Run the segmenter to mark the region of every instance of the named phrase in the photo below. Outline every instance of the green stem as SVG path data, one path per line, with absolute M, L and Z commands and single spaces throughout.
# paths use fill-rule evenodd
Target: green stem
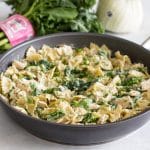
M 11 49 L 9 48 L 13 48 L 12 47 L 10 43 L 5 44 L 3 47 L 5 50 Z
M 3 38 L 5 39 L 0 40 L 0 46 L 2 46 L 10 42 L 9 41 L 7 38 Z
M 40 0 L 35 0 L 35 1 L 30 8 L 24 15 L 26 17 L 28 17 L 33 11 L 33 10 L 38 2 Z
M 2 53 L 10 49 L 11 48 L 13 47 L 8 43 L 2 46 L 0 46 L 0 53 Z
M 0 38 L 5 37 L 5 36 L 4 32 L 0 32 Z
M 6 51 L 7 51 L 7 50 L 0 47 L 0 54 Z

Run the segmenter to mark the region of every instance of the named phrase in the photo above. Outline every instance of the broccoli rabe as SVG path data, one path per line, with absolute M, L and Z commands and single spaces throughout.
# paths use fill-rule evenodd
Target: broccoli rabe
M 64 116 L 65 114 L 62 110 L 58 110 L 56 111 L 51 113 L 47 116 L 47 120 L 50 121 L 54 121 Z
M 84 119 L 83 117 L 82 123 L 86 124 L 87 123 L 96 123 L 97 122 L 99 118 L 97 116 L 93 115 L 94 114 L 90 112 L 86 114 L 85 113 Z

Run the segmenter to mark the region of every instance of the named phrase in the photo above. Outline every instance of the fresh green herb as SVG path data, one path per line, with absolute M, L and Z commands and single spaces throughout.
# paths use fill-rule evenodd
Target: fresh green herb
M 46 69 L 47 70 L 52 69 L 54 66 L 55 65 L 51 62 L 46 61 L 48 60 L 40 60 L 38 63 L 39 65 L 43 65 Z
M 48 115 L 47 118 L 48 121 L 54 121 L 64 116 L 65 114 L 63 111 L 59 110 L 54 112 L 53 112 Z
M 77 78 L 78 79 L 74 79 L 69 81 L 64 82 L 64 86 L 65 86 L 69 89 L 73 91 L 76 91 L 77 93 L 82 92 L 88 89 L 91 85 L 97 81 L 98 80 L 94 80 L 92 81 L 86 82 L 82 80 Z
M 137 70 L 145 74 L 149 73 L 148 72 L 148 68 L 146 67 L 138 67 Z
M 64 65 L 68 65 L 68 61 L 67 58 L 63 57 L 62 58 L 62 62 Z
M 33 104 L 34 102 L 33 98 L 29 97 L 28 96 L 27 103 L 29 104 Z
M 87 75 L 86 71 L 77 69 L 73 69 L 72 71 L 71 69 L 71 74 L 78 78 L 82 78 L 87 76 Z
M 83 60 L 83 65 L 89 65 L 90 63 L 90 62 L 87 57 L 84 57 Z
M 68 67 L 66 67 L 64 71 L 64 74 L 67 76 L 71 76 L 75 78 L 80 78 L 87 77 L 89 73 L 88 74 L 87 69 L 80 70 L 78 69 L 72 69 Z
M 47 89 L 43 91 L 43 93 L 52 94 L 54 93 L 54 88 L 49 88 L 51 89 Z
M 70 0 L 78 7 L 89 8 L 93 6 L 95 4 L 95 0 Z
M 100 22 L 99 22 L 95 13 L 91 13 L 90 10 L 95 3 L 95 0 L 44 0 L 6 0 L 7 4 L 12 5 L 14 13 L 18 13 L 23 15 L 29 19 L 32 23 L 36 31 L 37 35 L 43 35 L 56 32 L 67 31 L 89 32 L 93 32 L 104 33 L 104 30 Z
M 18 78 L 19 76 L 19 79 L 23 79 L 23 78 L 27 80 L 31 80 L 33 78 L 31 76 L 27 75 L 19 74 Z
M 61 75 L 61 72 L 56 68 L 54 72 L 54 75 L 52 76 L 56 77 Z
M 33 78 L 30 76 L 25 76 L 23 77 L 27 80 L 31 80 Z
M 119 70 L 111 70 L 106 72 L 106 76 L 113 78 L 117 75 L 119 75 L 122 80 L 125 79 L 128 74 L 128 70 L 123 70 L 125 71 Z
M 108 55 L 107 51 L 103 50 L 99 50 L 98 53 L 99 56 L 108 57 Z
M 131 86 L 121 86 L 118 88 L 118 92 L 115 96 L 118 98 L 122 98 L 121 97 L 129 95 L 129 93 L 132 87 L 133 90 L 133 87 Z
M 32 95 L 35 96 L 39 95 L 40 93 L 40 91 L 39 91 L 34 83 L 31 83 L 30 86 L 32 90 Z
M 133 98 L 132 108 L 133 108 L 137 105 L 137 101 L 141 98 L 141 95 L 139 95 Z
M 120 75 L 121 73 L 121 71 L 119 70 L 109 70 L 111 71 L 107 71 L 106 74 L 107 76 L 113 78 L 117 75 Z
M 96 103 L 99 105 L 105 105 L 105 102 L 101 99 Z
M 129 89 L 126 87 L 124 87 L 120 90 L 119 90 L 117 95 L 115 96 L 118 98 L 120 98 L 124 96 L 127 96 L 130 89 L 130 86 Z
M 116 109 L 114 108 L 118 106 L 115 104 L 116 96 L 113 96 L 111 100 L 107 102 L 105 100 L 98 103 L 100 105 L 107 106 L 105 107 L 110 106 L 111 106 L 112 109 Z
M 113 71 L 107 71 L 106 74 L 107 76 L 112 78 L 116 76 L 116 73 Z
M 52 69 L 55 65 L 53 63 L 46 60 L 41 60 L 37 62 L 35 61 L 29 62 L 28 66 L 40 66 L 43 71 L 46 71 Z
M 114 111 L 117 107 L 117 104 L 113 103 L 111 106 L 111 107 Z
M 38 106 L 37 105 L 35 112 L 36 110 L 36 112 L 40 118 L 45 119 L 42 114 L 43 108 Z
M 28 66 L 38 66 L 37 62 L 35 61 L 30 61 L 32 62 L 28 62 Z
M 99 118 L 95 116 L 90 112 L 91 113 L 87 113 L 84 117 L 82 121 L 82 123 L 86 124 L 87 123 L 96 123 L 97 122 Z
M 136 84 L 139 84 L 142 80 L 142 78 L 140 77 L 128 77 L 130 78 L 125 78 L 125 79 L 122 83 L 123 86 L 132 86 Z
M 78 9 L 78 16 L 75 18 L 77 19 L 71 20 L 71 29 L 72 31 L 87 32 L 91 32 L 104 33 L 104 29 L 100 23 L 97 19 L 97 16 L 93 13 L 90 12 L 89 9 L 88 9 L 81 7 Z
M 60 90 L 57 88 L 51 88 L 41 91 L 44 93 L 50 94 L 54 94 L 54 92 Z
M 70 76 L 71 74 L 72 69 L 70 67 L 66 67 L 64 71 L 65 76 Z
M 73 74 L 75 78 L 82 78 L 87 76 L 88 75 L 87 70 L 87 69 L 80 70 L 78 69 L 73 69 L 71 72 L 71 74 Z
M 89 107 L 89 104 L 92 103 L 92 99 L 83 99 L 79 101 L 75 100 L 71 102 L 71 105 L 75 107 L 82 107 L 86 109 L 90 108 Z
M 76 48 L 75 50 L 76 52 L 80 52 L 84 50 L 81 48 Z
M 133 100 L 129 102 L 129 107 L 128 105 L 127 109 L 132 109 L 136 107 L 137 103 L 138 99 L 139 101 L 140 96 L 136 96 L 138 97 L 133 98 Z

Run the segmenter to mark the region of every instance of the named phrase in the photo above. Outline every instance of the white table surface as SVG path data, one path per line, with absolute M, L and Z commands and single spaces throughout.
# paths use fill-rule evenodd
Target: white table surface
M 63 145 L 43 140 L 36 137 L 27 132 L 17 124 L 10 118 L 9 118 L 0 105 L 0 150 L 77 150 L 75 149 L 82 150 L 150 150 L 150 122 L 145 125 L 141 128 L 135 132 L 119 140 L 109 143 L 99 145 L 85 146 L 73 146 Z M 129 34 L 115 35 L 133 41 L 140 44 L 149 36 L 150 36 L 150 0 L 143 0 L 144 10 L 144 19 L 143 24 L 140 30 L 134 33 Z M 0 0 L 0 20 L 4 19 L 7 15 L 7 14 L 10 10 L 1 2 L 3 0 Z

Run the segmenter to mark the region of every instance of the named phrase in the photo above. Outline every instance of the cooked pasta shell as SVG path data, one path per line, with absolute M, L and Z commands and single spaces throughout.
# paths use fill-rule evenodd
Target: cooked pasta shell
M 124 96 L 124 97 L 116 99 L 114 103 L 118 105 L 123 106 L 121 107 L 125 109 L 130 107 L 131 106 L 132 100 L 130 97 L 131 96 Z
M 31 55 L 36 53 L 36 49 L 32 46 L 27 50 L 26 55 L 27 57 Z
M 2 75 L 1 76 L 1 85 L 3 94 L 5 94 L 9 93 L 9 91 L 13 88 L 14 84 L 11 80 L 10 78 L 9 80 L 9 78 Z
M 46 102 L 42 101 L 38 101 L 37 106 L 43 108 L 47 108 L 48 106 Z
M 18 74 L 19 73 L 18 69 L 14 66 L 11 66 L 10 68 L 9 66 L 5 73 L 5 75 L 11 75 Z
M 146 80 L 141 83 L 142 90 L 145 91 L 146 90 L 150 90 L 150 79 Z
M 33 53 L 33 54 L 28 55 L 26 59 L 28 59 L 26 60 L 30 62 L 34 61 L 38 61 L 42 60 L 42 55 L 41 55 L 37 53 Z
M 23 62 L 15 60 L 12 65 L 16 67 L 16 68 L 20 70 L 24 69 L 27 65 L 27 62 L 25 61 Z
M 60 58 L 60 57 L 57 52 L 57 51 L 51 48 L 49 48 L 47 52 L 47 56 L 49 60 L 53 61 L 61 59 Z
M 71 56 L 73 54 L 73 50 L 71 46 L 66 45 L 62 45 L 64 46 L 59 47 L 57 51 L 60 55 L 59 51 L 61 51 L 62 54 L 66 56 Z
M 112 70 L 113 67 L 112 66 L 111 60 L 110 62 L 108 59 L 101 59 L 100 61 L 100 65 L 102 69 L 107 70 Z
M 129 93 L 129 95 L 135 97 L 135 96 L 139 96 L 141 93 L 140 92 L 135 90 L 131 90 Z
M 109 118 L 109 115 L 107 114 L 100 114 L 100 116 L 98 122 L 99 124 L 103 124 L 106 123 Z
M 143 74 L 143 73 L 136 70 L 130 70 L 129 72 L 129 76 L 142 77 L 146 76 Z
M 100 106 L 99 105 L 95 103 L 91 103 L 90 105 L 89 103 L 89 109 L 94 110 L 99 108 Z
M 100 67 L 98 66 L 97 65 L 94 69 L 92 66 L 88 66 L 88 70 L 91 71 L 89 72 L 96 76 L 103 76 L 104 74 L 104 73 Z

